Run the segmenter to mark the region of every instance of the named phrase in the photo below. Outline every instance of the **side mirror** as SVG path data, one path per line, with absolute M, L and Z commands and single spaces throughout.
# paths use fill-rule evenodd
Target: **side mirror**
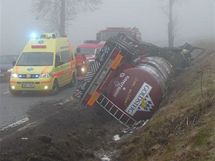
M 57 62 L 55 66 L 57 67 L 58 66 L 62 65 L 64 63 L 62 62 Z
M 59 62 L 59 65 L 63 65 L 64 63 L 63 62 Z

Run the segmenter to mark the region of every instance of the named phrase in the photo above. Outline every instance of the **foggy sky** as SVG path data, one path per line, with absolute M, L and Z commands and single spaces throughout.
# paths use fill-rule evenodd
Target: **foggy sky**
M 163 46 L 167 45 L 167 17 L 165 13 L 167 6 L 167 0 L 103 0 L 103 4 L 99 6 L 97 10 L 93 12 L 86 12 L 79 14 L 67 28 L 67 32 L 70 39 L 74 46 L 77 45 L 83 41 L 89 39 L 95 39 L 96 32 L 107 27 L 137 27 L 141 30 L 143 40 Z M 36 17 L 32 12 L 32 0 L 0 0 L 0 52 L 8 54 L 20 53 L 25 44 L 28 40 L 31 31 L 35 31 L 39 33 L 46 32 L 50 32 L 46 25 L 34 19 Z M 203 41 L 207 39 L 215 39 L 215 0 L 179 0 L 178 1 L 174 9 L 175 10 L 176 28 L 176 44 L 180 45 L 185 42 L 192 42 L 195 40 L 199 40 Z

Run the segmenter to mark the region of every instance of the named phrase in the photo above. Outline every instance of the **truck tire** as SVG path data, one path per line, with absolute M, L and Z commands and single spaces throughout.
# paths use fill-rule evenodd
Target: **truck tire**
M 53 84 L 52 89 L 50 93 L 52 95 L 56 95 L 59 91 L 59 85 L 57 79 L 55 79 Z

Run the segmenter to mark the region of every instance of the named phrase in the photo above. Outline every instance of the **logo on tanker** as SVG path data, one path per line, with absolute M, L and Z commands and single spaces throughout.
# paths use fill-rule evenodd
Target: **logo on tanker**
M 154 105 L 153 101 L 152 101 L 150 96 L 149 95 L 150 92 L 152 88 L 149 84 L 145 83 L 144 83 L 140 89 L 135 97 L 126 109 L 125 111 L 129 114 L 133 116 L 137 111 L 139 111 L 150 112 L 152 109 Z
M 120 73 L 120 78 L 121 78 L 125 77 L 125 73 Z
M 120 78 L 124 78 L 123 79 L 122 81 L 114 81 L 114 86 L 115 84 L 116 89 L 113 95 L 115 97 L 117 97 L 121 89 L 124 90 L 126 90 L 126 88 L 124 87 L 126 83 L 129 79 L 130 77 L 125 75 L 125 73 L 120 73 L 119 77 L 120 75 Z

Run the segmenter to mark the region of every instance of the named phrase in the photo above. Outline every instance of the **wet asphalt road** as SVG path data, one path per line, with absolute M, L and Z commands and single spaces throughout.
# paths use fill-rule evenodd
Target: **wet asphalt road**
M 9 91 L 8 88 L 8 83 L 2 82 L 0 82 L 0 129 L 9 125 L 13 123 L 26 117 L 27 117 L 27 112 L 31 107 L 36 105 L 40 103 L 41 102 L 43 102 L 55 100 L 63 100 L 67 99 L 71 96 L 73 91 L 74 91 L 73 88 L 69 87 L 63 88 L 58 94 L 54 96 L 35 94 L 26 94 L 19 96 L 12 96 Z

